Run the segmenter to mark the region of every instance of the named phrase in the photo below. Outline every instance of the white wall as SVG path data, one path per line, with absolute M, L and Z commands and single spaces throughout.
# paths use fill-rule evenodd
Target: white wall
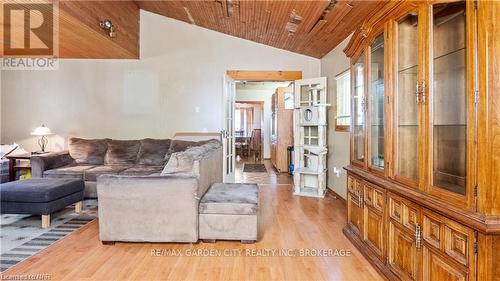
M 176 131 L 220 131 L 222 122 L 222 77 L 227 69 L 272 70 L 301 70 L 305 78 L 318 76 L 320 72 L 320 60 L 230 36 L 147 12 L 141 10 L 141 25 L 140 30 L 141 60 L 61 60 L 59 71 L 1 71 L 1 143 L 17 141 L 30 150 L 36 149 L 36 144 L 29 134 L 36 127 L 44 123 L 58 135 L 52 139 L 48 149 L 56 150 L 64 147 L 64 140 L 68 135 L 94 138 L 101 137 L 128 139 L 148 137 L 171 137 Z
M 328 156 L 328 173 L 327 186 L 345 199 L 347 195 L 347 180 L 346 173 L 343 167 L 349 164 L 350 141 L 348 132 L 335 132 L 335 114 L 334 110 L 335 106 L 329 108 L 328 115 L 328 147 L 329 151 Z M 321 59 L 321 76 L 326 76 L 328 79 L 328 87 L 329 103 L 335 105 L 336 101 L 336 91 L 335 76 L 343 72 L 348 69 L 350 65 L 350 61 L 345 55 L 343 51 L 350 39 L 350 35 L 334 49 Z M 337 177 L 334 173 L 334 168 L 340 169 L 340 175 Z

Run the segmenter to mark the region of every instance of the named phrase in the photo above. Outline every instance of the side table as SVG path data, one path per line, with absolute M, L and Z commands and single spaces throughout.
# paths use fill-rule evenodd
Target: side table
M 23 153 L 25 154 L 10 155 L 5 157 L 9 160 L 9 181 L 14 181 L 16 178 L 16 172 L 18 171 L 27 170 L 31 170 L 31 162 L 27 164 L 22 164 L 18 165 L 16 160 L 30 160 L 32 154 L 28 153 Z

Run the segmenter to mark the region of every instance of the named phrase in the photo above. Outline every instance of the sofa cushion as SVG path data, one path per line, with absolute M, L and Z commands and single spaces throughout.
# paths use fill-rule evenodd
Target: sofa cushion
M 87 181 L 96 181 L 96 180 L 98 176 L 106 174 L 117 175 L 121 172 L 131 167 L 130 165 L 103 165 L 101 166 L 97 166 L 84 172 L 84 180 Z
M 54 179 L 36 178 L 34 179 L 30 179 L 5 183 L 0 186 L 0 196 L 2 202 L 26 202 L 30 203 L 41 202 L 50 202 L 78 192 L 83 192 L 84 188 L 84 183 L 82 180 L 62 179 Z
M 70 138 L 68 145 L 70 156 L 74 159 L 76 163 L 83 164 L 101 165 L 104 164 L 104 160 L 108 147 L 107 140 L 103 139 L 92 139 L 92 140 L 77 138 Z
M 163 166 L 169 160 L 170 156 L 170 151 L 171 139 L 152 139 L 148 138 L 140 141 L 140 147 L 137 158 L 137 164 L 142 165 L 146 165 Z
M 54 178 L 75 179 L 83 179 L 84 175 L 84 171 L 95 167 L 94 165 L 76 164 L 72 164 L 70 165 L 69 165 L 53 169 L 47 170 L 43 172 L 43 177 L 46 178 Z
M 175 152 L 179 152 L 184 151 L 191 147 L 198 146 L 200 146 L 213 140 L 197 141 L 199 142 L 194 141 L 176 140 L 175 139 L 171 141 L 170 151 L 173 153 Z
M 259 190 L 258 185 L 254 184 L 226 183 L 214 183 L 211 187 L 205 194 L 200 201 L 199 208 L 199 214 L 221 214 L 244 215 L 253 215 L 257 213 L 259 201 Z
M 139 165 L 136 165 L 123 171 L 119 173 L 119 175 L 136 176 L 145 176 L 149 175 L 156 174 L 162 171 L 163 167 L 163 166 L 140 165 Z
M 135 164 L 137 160 L 138 153 L 140 148 L 140 144 L 141 144 L 139 140 L 108 140 L 108 147 L 105 158 L 104 164 L 107 165 Z

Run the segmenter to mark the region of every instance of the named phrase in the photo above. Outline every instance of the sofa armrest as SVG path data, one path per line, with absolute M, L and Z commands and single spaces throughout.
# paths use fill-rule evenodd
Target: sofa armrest
M 99 215 L 99 234 L 102 241 L 176 242 L 195 242 L 198 238 L 198 207 L 199 201 L 197 197 L 198 178 L 194 177 L 177 175 L 163 176 L 136 176 L 102 175 L 97 178 L 97 187 Z
M 43 172 L 46 170 L 52 169 L 68 165 L 74 162 L 73 158 L 70 156 L 68 151 L 63 151 L 59 152 L 51 153 L 39 155 L 32 155 L 31 158 L 32 173 L 32 177 L 39 178 L 43 177 Z
M 223 155 L 222 146 L 210 152 L 205 158 L 199 160 L 199 169 L 200 175 L 199 182 L 200 180 L 197 193 L 200 198 L 204 195 L 211 185 L 215 183 L 219 183 L 223 181 Z

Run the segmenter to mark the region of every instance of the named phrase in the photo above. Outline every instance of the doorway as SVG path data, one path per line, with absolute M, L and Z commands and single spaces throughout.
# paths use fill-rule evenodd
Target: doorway
M 259 169 L 246 174 L 251 175 L 261 175 L 265 183 L 271 183 L 277 179 L 264 179 L 275 173 L 271 160 L 272 156 L 272 138 L 271 129 L 276 127 L 277 121 L 273 117 L 273 96 L 278 88 L 290 87 L 294 81 L 302 78 L 302 71 L 247 71 L 231 70 L 226 73 L 223 105 L 224 113 L 223 133 L 225 182 L 249 182 L 241 177 L 246 163 L 265 165 L 265 172 L 259 172 Z M 253 182 L 262 182 L 254 178 Z M 290 117 L 290 126 L 293 121 Z M 293 86 L 291 91 L 293 94 Z M 286 155 L 286 151 L 282 154 Z
M 238 99 L 238 93 L 239 85 L 237 82 L 236 91 L 235 112 L 234 124 L 235 130 L 235 147 L 236 161 L 237 163 L 243 160 L 249 161 L 251 159 L 256 162 L 262 159 L 263 155 L 263 149 L 262 145 L 264 142 L 263 128 L 264 130 L 264 101 L 244 101 Z
M 264 82 L 254 81 L 241 81 L 236 83 L 236 91 L 235 106 L 236 110 L 240 104 L 247 104 L 252 105 L 252 110 L 256 110 L 262 116 L 260 119 L 261 124 L 256 126 L 255 128 L 251 128 L 247 133 L 249 140 L 254 145 L 250 147 L 250 157 L 245 159 L 244 155 L 238 155 L 242 158 L 248 161 L 259 163 L 265 160 L 271 160 L 271 144 L 273 136 L 276 137 L 276 131 L 274 129 L 278 120 L 273 120 L 273 116 L 275 103 L 273 98 L 279 88 L 293 87 L 293 81 L 274 82 L 262 81 Z M 235 120 L 239 117 L 235 113 Z M 286 120 L 286 122 L 292 122 L 292 120 Z M 237 121 L 234 126 L 238 126 Z M 253 134 L 255 138 L 251 138 Z

